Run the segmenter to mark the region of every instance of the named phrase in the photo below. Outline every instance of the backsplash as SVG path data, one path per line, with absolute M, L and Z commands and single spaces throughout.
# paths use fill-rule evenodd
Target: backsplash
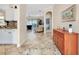
M 6 25 L 4 26 L 0 26 L 1 30 L 2 28 L 11 29 L 16 29 L 17 27 L 17 21 L 5 21 Z

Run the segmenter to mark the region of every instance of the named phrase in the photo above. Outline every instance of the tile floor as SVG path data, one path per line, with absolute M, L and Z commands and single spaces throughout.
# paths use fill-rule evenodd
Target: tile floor
M 0 45 L 0 54 L 3 55 L 61 55 L 61 54 L 55 45 L 52 39 L 50 34 L 44 35 L 43 33 L 39 33 L 29 32 L 27 36 L 27 42 L 26 42 L 19 48 L 16 47 L 16 45 Z

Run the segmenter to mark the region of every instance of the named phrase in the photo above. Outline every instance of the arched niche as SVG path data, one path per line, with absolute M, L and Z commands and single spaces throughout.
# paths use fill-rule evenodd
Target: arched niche
M 46 30 L 46 32 L 51 32 L 52 30 L 52 11 L 47 11 L 45 14 L 45 18 L 46 26 L 45 24 Z
M 46 12 L 46 18 L 52 18 L 52 13 L 53 12 L 50 11 Z

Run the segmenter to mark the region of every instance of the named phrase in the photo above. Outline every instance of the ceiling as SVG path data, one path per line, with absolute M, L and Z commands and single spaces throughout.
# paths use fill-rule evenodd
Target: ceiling
M 27 14 L 26 12 L 27 16 L 34 16 L 38 15 L 38 16 L 43 14 L 43 13 L 46 8 L 53 7 L 53 4 L 27 4 L 26 8 L 27 6 Z

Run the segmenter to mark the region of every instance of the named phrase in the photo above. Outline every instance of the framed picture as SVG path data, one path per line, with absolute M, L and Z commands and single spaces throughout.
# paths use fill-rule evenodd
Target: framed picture
M 62 12 L 62 18 L 64 22 L 75 21 L 76 17 L 76 5 L 73 5 L 71 6 Z

